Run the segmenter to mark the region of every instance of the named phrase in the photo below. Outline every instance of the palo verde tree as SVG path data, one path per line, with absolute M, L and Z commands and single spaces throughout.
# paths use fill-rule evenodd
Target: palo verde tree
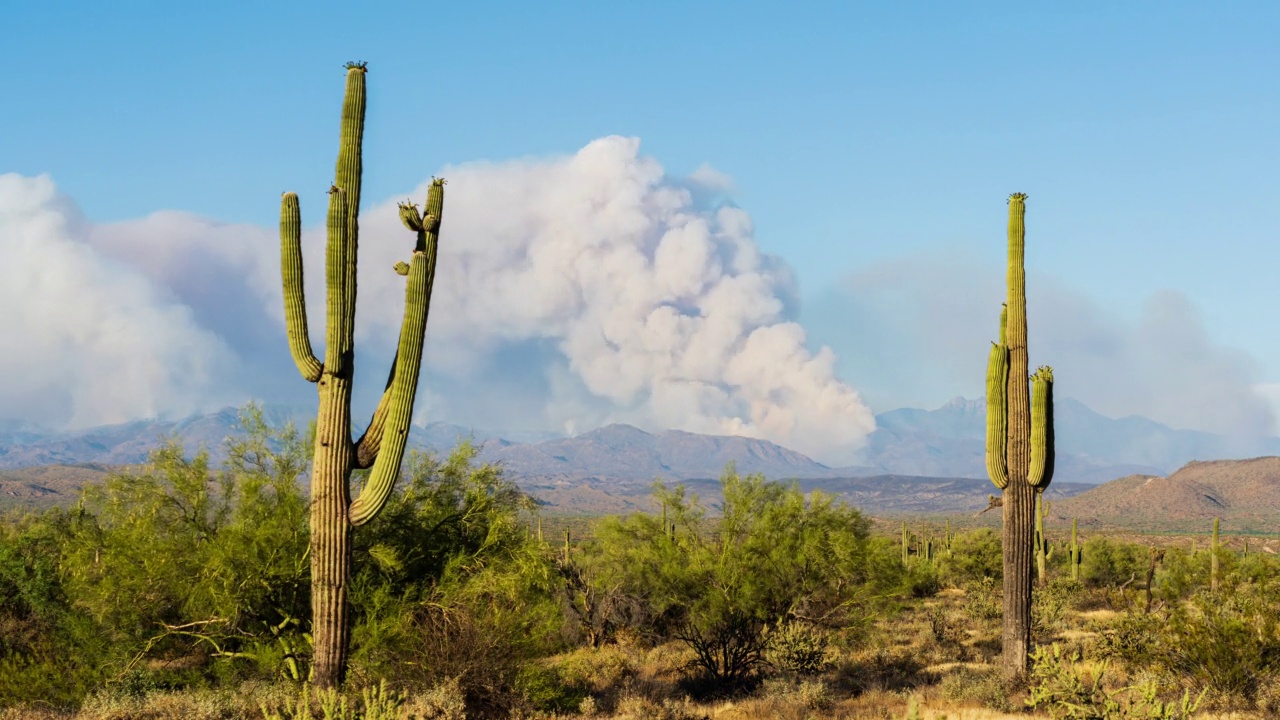
M 1017 192 L 1009 197 L 1007 301 L 1001 315 L 1000 341 L 992 346 L 987 375 L 986 465 L 992 482 L 1002 491 L 1003 598 L 1002 669 L 1007 677 L 1021 676 L 1026 673 L 1031 638 L 1032 568 L 1037 493 L 1042 493 L 1052 479 L 1054 460 L 1052 369 L 1044 366 L 1029 378 L 1033 389 L 1029 394 L 1024 261 L 1025 229 L 1025 195 Z
M 421 362 L 423 342 L 435 266 L 443 198 L 443 180 L 435 179 L 429 187 L 424 214 L 410 201 L 400 205 L 401 220 L 417 236 L 410 263 L 396 263 L 395 272 L 408 276 L 404 316 L 398 346 L 386 389 L 363 436 L 355 442 L 351 437 L 351 410 L 357 254 L 366 68 L 363 63 L 349 63 L 341 119 L 341 137 L 335 180 L 329 194 L 326 261 L 327 305 L 325 356 L 323 363 L 311 352 L 304 297 L 298 196 L 289 192 L 283 196 L 281 212 L 282 271 L 288 340 L 293 358 L 305 380 L 318 384 L 319 404 L 311 485 L 310 532 L 311 589 L 314 679 L 321 688 L 342 684 L 349 644 L 348 591 L 351 557 L 350 530 L 373 519 L 387 502 L 402 464 Z M 349 482 L 353 470 L 371 468 L 369 477 L 358 497 L 351 501 Z

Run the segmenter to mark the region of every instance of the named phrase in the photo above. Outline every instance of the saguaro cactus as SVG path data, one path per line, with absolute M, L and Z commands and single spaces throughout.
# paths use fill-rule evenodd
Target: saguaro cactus
M 912 533 L 909 532 L 907 522 L 904 520 L 902 524 L 901 537 L 901 558 L 904 565 L 908 564 L 910 556 L 911 544 L 914 538 Z
M 991 481 L 1002 491 L 1003 598 L 1002 669 L 1007 677 L 1023 676 L 1026 672 L 1030 645 L 1032 569 L 1036 493 L 1049 486 L 1054 466 L 1052 370 L 1044 366 L 1029 378 L 1034 388 L 1029 394 L 1024 261 L 1025 231 L 1025 195 L 1017 192 L 1009 197 L 1007 297 L 1000 324 L 1000 341 L 991 348 L 987 377 L 987 415 L 986 464 Z
M 1073 581 L 1080 582 L 1080 570 L 1082 562 L 1082 546 L 1078 543 L 1077 524 L 1077 519 L 1073 518 L 1072 524 L 1071 543 L 1069 547 L 1069 560 L 1071 568 L 1071 577 Z
M 1048 511 L 1048 502 L 1042 498 L 1044 494 L 1037 492 L 1036 497 L 1035 530 L 1034 540 L 1037 580 L 1040 587 L 1045 587 L 1047 583 L 1047 561 L 1052 558 L 1053 550 L 1045 534 L 1043 522 Z
M 1210 562 L 1211 566 L 1211 592 L 1217 593 L 1219 587 L 1220 563 L 1219 557 L 1220 547 L 1220 519 L 1215 517 L 1213 525 Z
M 287 334 L 293 359 L 305 380 L 318 384 L 319 404 L 311 484 L 310 545 L 314 682 L 322 688 L 340 685 L 344 677 L 349 640 L 347 592 L 350 572 L 350 530 L 375 518 L 387 501 L 399 473 L 405 449 L 421 363 L 425 329 L 436 262 L 444 183 L 434 179 L 427 194 L 425 214 L 410 202 L 400 205 L 401 220 L 417 236 L 410 263 L 396 263 L 395 272 L 407 276 L 405 309 L 398 347 L 386 388 L 363 436 L 355 442 L 350 436 L 357 250 L 366 69 L 364 63 L 349 63 L 347 72 L 335 182 L 329 193 L 326 260 L 327 316 L 324 361 L 317 359 L 311 348 L 305 308 L 298 196 L 290 192 L 283 196 L 281 212 L 282 271 Z M 357 498 L 351 501 L 349 481 L 352 470 L 371 468 L 370 476 Z

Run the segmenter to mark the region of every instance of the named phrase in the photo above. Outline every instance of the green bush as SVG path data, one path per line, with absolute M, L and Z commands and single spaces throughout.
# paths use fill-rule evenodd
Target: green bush
M 973 583 L 981 583 L 985 577 L 998 581 L 1002 580 L 1003 558 L 1000 536 L 991 528 L 982 528 L 957 534 L 953 539 L 949 556 L 944 554 L 938 559 L 942 578 L 953 587 L 961 587 Z
M 1082 551 L 1081 581 L 1092 587 L 1115 587 L 1130 583 L 1142 583 L 1148 570 L 1150 561 L 1149 548 L 1145 546 L 1109 540 L 1102 537 L 1094 537 L 1085 542 Z
M 778 625 L 766 634 L 766 646 L 765 659 L 773 667 L 788 674 L 799 675 L 817 674 L 826 669 L 829 643 L 829 635 L 827 631 L 809 623 L 798 621 L 789 621 Z
M 597 582 L 615 587 L 647 609 L 631 621 L 650 634 L 678 639 L 693 650 L 700 673 L 718 687 L 750 682 L 765 663 L 765 628 L 799 616 L 838 626 L 900 587 L 902 567 L 871 547 L 868 522 L 858 511 L 816 491 L 807 497 L 797 486 L 768 482 L 760 475 L 741 477 L 731 468 L 721 476 L 722 516 L 710 520 L 698 499 L 686 497 L 683 486 L 670 490 L 658 483 L 654 496 L 676 528 L 673 534 L 654 513 L 604 519 L 596 529 L 596 542 L 586 550 Z

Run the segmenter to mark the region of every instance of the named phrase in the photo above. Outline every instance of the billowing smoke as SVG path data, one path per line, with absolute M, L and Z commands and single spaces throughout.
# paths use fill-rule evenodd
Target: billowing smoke
M 80 427 L 162 415 L 182 415 L 227 401 L 222 382 L 232 357 L 228 347 L 218 336 L 195 323 L 190 308 L 169 298 L 138 270 L 103 255 L 89 244 L 90 225 L 47 176 L 31 178 L 8 174 L 0 175 L 0 322 L 0 403 L 4 417 L 43 425 Z
M 1135 323 L 1054 279 L 1031 270 L 1027 280 L 1030 358 L 1032 365 L 1054 365 L 1056 393 L 1076 399 L 1107 416 L 1142 415 L 1176 428 L 1201 430 L 1243 437 L 1263 436 L 1273 431 L 1273 417 L 1264 386 L 1258 386 L 1259 366 L 1246 352 L 1214 343 L 1192 302 L 1177 290 L 1158 291 L 1147 298 Z M 935 407 L 960 391 L 973 398 L 982 394 L 988 343 L 997 337 L 999 307 L 1005 296 L 1003 268 L 983 265 L 963 254 L 948 252 L 894 260 L 852 273 L 842 285 L 806 308 L 806 322 L 819 340 L 831 344 L 840 354 L 844 376 L 881 394 L 868 398 L 879 407 Z
M 850 461 L 875 423 L 871 413 L 853 389 L 836 378 L 832 351 L 808 352 L 804 329 L 790 319 L 796 287 L 790 271 L 780 260 L 760 253 L 753 239 L 750 217 L 739 208 L 700 202 L 695 198 L 712 195 L 723 178 L 706 169 L 680 184 L 669 179 L 656 161 L 640 156 L 638 140 L 612 137 L 593 142 L 569 158 L 449 167 L 441 254 L 429 329 L 428 359 L 433 370 L 466 382 L 466 393 L 445 393 L 446 416 L 462 414 L 475 395 L 513 375 L 541 389 L 541 424 L 579 430 L 610 421 L 766 438 L 831 462 Z M 391 264 L 404 257 L 408 234 L 399 228 L 392 202 L 367 211 L 361 237 L 401 237 L 400 250 L 383 241 L 365 255 L 375 276 L 362 283 L 365 328 L 391 338 L 403 303 L 400 284 L 388 282 Z
M 728 178 L 705 166 L 686 179 L 670 179 L 655 160 L 640 156 L 638 140 L 610 136 L 591 143 L 571 157 L 463 165 L 443 170 L 449 182 L 436 283 L 428 330 L 427 364 L 418 416 L 501 429 L 585 430 L 609 422 L 766 438 L 834 464 L 852 462 L 875 421 L 855 390 L 837 378 L 832 350 L 808 351 L 804 329 L 794 321 L 798 306 L 793 275 L 784 262 L 758 251 L 748 213 L 715 200 L 729 188 Z M 50 182 L 15 178 L 18 187 L 47 187 L 47 223 L 99 273 L 47 292 L 45 317 L 26 322 L 70 327 L 78 319 L 67 308 L 80 293 L 104 292 L 92 310 L 138 331 L 112 336 L 121 354 L 160 355 L 146 388 L 122 390 L 132 402 L 84 413 L 81 422 L 181 411 L 217 395 L 247 394 L 273 401 L 297 401 L 312 389 L 296 376 L 283 339 L 278 242 L 274 229 L 226 225 L 178 212 L 159 212 L 141 220 L 90 227 L 57 201 Z M 366 201 L 361 223 L 357 348 L 358 393 L 367 407 L 377 397 L 400 325 L 404 283 L 390 268 L 408 255 L 414 238 L 399 223 L 394 201 Z M 317 353 L 323 341 L 323 229 L 304 232 L 309 310 Z M 5 262 L 5 270 L 28 277 L 60 252 L 47 248 L 21 263 Z M 48 373 L 90 387 L 92 360 Z M 302 193 L 304 215 L 320 214 L 324 193 Z M 6 219 L 4 253 L 28 231 Z M 29 302 L 34 290 L 10 284 L 5 302 Z M 69 389 L 66 402 L 81 405 L 87 389 Z M 24 196 L 9 189 L 0 194 L 10 206 Z M 0 327 L 5 341 L 24 330 Z M 426 181 L 411 194 L 419 203 L 425 195 Z M 77 347 L 69 328 L 63 349 Z

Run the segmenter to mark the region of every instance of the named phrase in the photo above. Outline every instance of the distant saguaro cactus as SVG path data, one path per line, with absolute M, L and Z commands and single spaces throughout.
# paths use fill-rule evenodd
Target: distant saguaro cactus
M 427 194 L 425 214 L 410 202 L 400 205 L 401 220 L 417 236 L 410 263 L 397 263 L 396 273 L 407 276 L 405 310 L 398 345 L 387 386 L 363 436 L 356 442 L 350 436 L 357 253 L 366 70 L 364 63 L 348 63 L 335 182 L 329 193 L 326 260 L 327 308 L 325 355 L 323 362 L 313 354 L 308 331 L 304 297 L 299 200 L 295 192 L 283 195 L 281 211 L 282 278 L 288 341 L 294 361 L 305 380 L 318 384 L 319 404 L 311 484 L 310 547 L 314 681 L 318 687 L 335 687 L 343 682 L 349 642 L 348 589 L 350 574 L 350 530 L 374 518 L 385 505 L 400 471 L 416 392 L 435 266 L 443 198 L 443 180 L 433 180 Z M 373 467 L 357 499 L 351 501 L 349 481 L 353 470 Z
M 1048 502 L 1042 498 L 1044 494 L 1037 492 L 1036 497 L 1035 530 L 1034 540 L 1037 580 L 1040 587 L 1047 586 L 1047 562 L 1052 558 L 1053 550 L 1044 531 L 1044 520 L 1048 510 Z
M 1071 568 L 1071 577 L 1073 581 L 1080 582 L 1080 570 L 1082 562 L 1082 546 L 1078 543 L 1077 526 L 1077 519 L 1073 518 L 1072 524 L 1071 543 L 1068 550 L 1069 554 L 1069 561 Z
M 1219 586 L 1220 564 L 1219 554 L 1220 552 L 1220 521 L 1219 517 L 1215 517 L 1213 525 L 1210 562 L 1211 566 L 1211 592 L 1217 593 Z
M 909 559 L 910 539 L 907 523 L 904 519 L 902 524 L 901 537 L 901 559 L 905 567 Z
M 1003 563 L 1002 670 L 1008 678 L 1026 675 L 1031 635 L 1031 597 L 1036 493 L 1049 486 L 1054 468 L 1053 404 L 1052 395 L 1053 376 L 1051 368 L 1042 367 L 1029 378 L 1034 390 L 1029 394 L 1024 260 L 1026 195 L 1017 192 L 1009 197 L 1007 299 L 1001 315 L 1000 339 L 991 349 L 986 381 L 987 408 L 986 463 L 991 481 L 1001 490 Z

